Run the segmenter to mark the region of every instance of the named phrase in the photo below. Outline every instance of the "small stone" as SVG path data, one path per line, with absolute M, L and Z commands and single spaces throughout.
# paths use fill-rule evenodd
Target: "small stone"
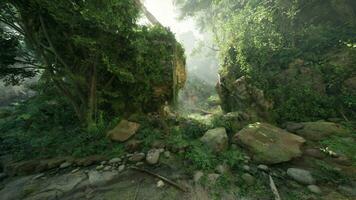
M 103 161 L 102 160 L 101 165 L 106 165 L 107 163 L 107 161 Z
M 138 162 L 134 165 L 139 166 L 145 165 L 144 164 L 144 162 Z
M 321 194 L 321 191 L 319 187 L 315 185 L 310 185 L 306 188 L 308 188 L 310 192 L 317 194 Z
M 243 168 L 245 171 L 250 171 L 251 170 L 249 166 L 248 165 L 244 165 Z
M 125 167 L 125 165 L 120 165 L 118 169 L 119 173 L 120 172 L 124 171 Z
M 45 174 L 43 173 L 41 173 L 37 175 L 32 178 L 32 180 L 34 180 L 44 177 Z
M 60 165 L 61 170 L 62 169 L 67 168 L 71 166 L 72 164 L 72 162 L 69 162 L 67 161 L 65 162 Z
M 252 159 L 248 156 L 244 156 L 244 160 L 246 160 L 250 161 Z
M 196 171 L 194 175 L 193 179 L 195 183 L 198 183 L 200 180 L 204 175 L 205 174 L 201 171 Z
M 159 152 L 162 153 L 165 151 L 163 148 L 158 149 Z
M 129 161 L 133 162 L 137 162 L 141 161 L 145 158 L 145 154 L 143 153 L 136 153 L 132 155 L 129 159 Z
M 96 167 L 96 170 L 100 170 L 104 169 L 104 165 L 100 165 Z
M 109 164 L 114 164 L 118 163 L 122 161 L 121 158 L 112 158 L 109 162 Z
M 288 176 L 289 176 L 294 180 L 302 184 L 311 185 L 313 185 L 315 183 L 315 179 L 314 179 L 309 171 L 303 169 L 293 168 L 289 168 L 287 171 Z
M 160 151 L 156 149 L 151 149 L 147 154 L 146 159 L 147 163 L 153 165 L 158 163 L 160 155 Z
M 79 171 L 80 169 L 81 168 L 77 168 L 73 170 L 72 169 L 71 173 L 75 173 Z
M 170 151 L 165 151 L 164 154 L 165 159 L 166 158 L 170 158 L 171 156 L 171 155 Z
M 229 167 L 228 166 L 224 164 L 225 165 L 219 165 L 216 167 L 216 171 L 221 174 L 225 174 L 229 172 Z
M 250 186 L 254 185 L 255 181 L 255 179 L 252 175 L 248 173 L 244 173 L 241 177 L 245 182 L 248 186 Z
M 157 187 L 160 188 L 164 187 L 165 183 L 161 180 L 160 179 L 157 183 Z
M 262 171 L 266 171 L 265 172 L 269 170 L 269 167 L 265 165 L 258 165 L 258 169 Z
M 211 173 L 213 174 L 208 174 L 208 176 L 207 177 L 210 184 L 214 185 L 219 178 L 221 176 L 219 174 Z
M 112 169 L 112 167 L 110 166 L 105 166 L 103 170 L 106 171 L 108 171 Z

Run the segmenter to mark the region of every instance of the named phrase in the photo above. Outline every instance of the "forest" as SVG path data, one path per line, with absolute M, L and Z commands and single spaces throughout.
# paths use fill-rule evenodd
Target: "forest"
M 182 200 L 356 200 L 356 0 L 88 0 L 1 0 L 0 5 L 0 200 L 51 200 L 64 199 L 123 200 Z

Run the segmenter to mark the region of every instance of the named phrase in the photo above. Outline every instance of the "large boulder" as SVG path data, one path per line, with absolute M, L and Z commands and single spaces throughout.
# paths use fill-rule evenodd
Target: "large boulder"
M 347 134 L 347 130 L 343 128 L 339 125 L 335 123 L 331 122 L 327 122 L 319 121 L 317 122 L 308 122 L 302 123 L 303 127 L 295 132 L 297 134 L 309 140 L 318 141 L 332 135 L 340 135 Z
M 200 142 L 201 141 L 211 148 L 214 152 L 220 152 L 228 148 L 228 137 L 225 128 L 216 128 L 214 129 L 209 130 L 200 138 Z
M 122 120 L 115 128 L 109 131 L 107 135 L 111 140 L 116 141 L 123 142 L 127 140 L 131 137 L 136 133 L 140 126 L 140 124 L 134 122 L 130 122 L 126 120 Z
M 259 163 L 270 164 L 274 164 L 288 161 L 293 158 L 298 157 L 302 155 L 301 146 L 305 141 L 302 137 L 292 134 L 284 130 L 269 124 L 265 123 L 261 123 L 257 122 L 249 125 L 243 129 L 234 136 L 233 141 L 247 148 L 253 156 L 253 160 Z

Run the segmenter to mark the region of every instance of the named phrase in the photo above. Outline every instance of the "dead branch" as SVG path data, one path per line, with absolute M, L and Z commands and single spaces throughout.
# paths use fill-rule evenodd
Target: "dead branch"
M 169 179 L 162 176 L 158 174 L 152 172 L 145 169 L 143 169 L 135 167 L 133 167 L 129 168 L 137 171 L 143 172 L 160 179 L 165 182 L 171 185 L 184 192 L 187 192 L 187 189 L 170 180 Z
M 275 184 L 271 175 L 269 175 L 270 185 L 270 186 L 275 198 L 275 200 L 281 200 L 279 193 Z

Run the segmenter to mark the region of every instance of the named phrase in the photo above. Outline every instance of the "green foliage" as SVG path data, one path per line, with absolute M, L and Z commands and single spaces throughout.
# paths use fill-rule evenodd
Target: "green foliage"
M 191 145 L 189 149 L 184 156 L 186 160 L 187 158 L 191 163 L 190 167 L 193 169 L 212 170 L 216 166 L 217 162 L 217 160 L 212 151 L 206 146 L 200 142 L 196 142 Z
M 221 69 L 220 73 L 222 84 L 230 90 L 235 88 L 229 88 L 240 76 L 246 76 L 252 84 L 265 91 L 266 96 L 273 100 L 277 121 L 283 121 L 294 120 L 299 121 L 317 119 L 338 115 L 340 110 L 345 112 L 347 116 L 355 117 L 355 96 L 345 89 L 343 82 L 348 78 L 355 76 L 356 51 L 353 47 L 355 40 L 354 34 L 356 29 L 355 6 L 354 1 L 348 0 L 337 3 L 331 0 L 322 1 L 295 0 L 297 1 L 281 0 L 264 1 L 260 0 L 239 0 L 199 1 L 177 0 L 177 4 L 181 7 L 182 17 L 194 16 L 202 22 L 202 28 L 214 33 L 216 43 L 219 47 Z M 303 61 L 303 65 L 295 66 L 291 65 L 298 59 Z M 293 67 L 297 70 L 295 74 L 288 74 Z M 314 87 L 320 86 L 326 89 L 322 92 Z
M 8 66 L 19 61 L 13 61 L 14 57 L 19 55 L 18 46 L 25 48 L 37 62 L 30 67 L 41 71 L 41 80 L 47 84 L 56 87 L 58 95 L 64 96 L 69 102 L 82 125 L 86 126 L 90 132 L 101 127 L 100 120 L 105 115 L 117 116 L 127 112 L 147 112 L 158 111 L 160 107 L 165 101 L 173 102 L 177 92 L 181 85 L 177 86 L 175 79 L 176 61 L 180 61 L 184 66 L 184 49 L 176 42 L 174 34 L 164 27 L 152 27 L 140 26 L 136 23 L 139 16 L 139 9 L 133 0 L 116 0 L 103 2 L 98 0 L 80 1 L 45 1 L 41 0 L 23 1 L 6 0 L 0 4 L 0 21 L 6 23 L 4 27 L 10 30 L 11 36 L 6 36 L 0 31 L 2 44 L 8 51 L 8 55 L 3 55 L 8 61 L 0 66 L 0 77 L 21 78 L 30 76 L 27 66 L 20 65 L 18 69 Z

